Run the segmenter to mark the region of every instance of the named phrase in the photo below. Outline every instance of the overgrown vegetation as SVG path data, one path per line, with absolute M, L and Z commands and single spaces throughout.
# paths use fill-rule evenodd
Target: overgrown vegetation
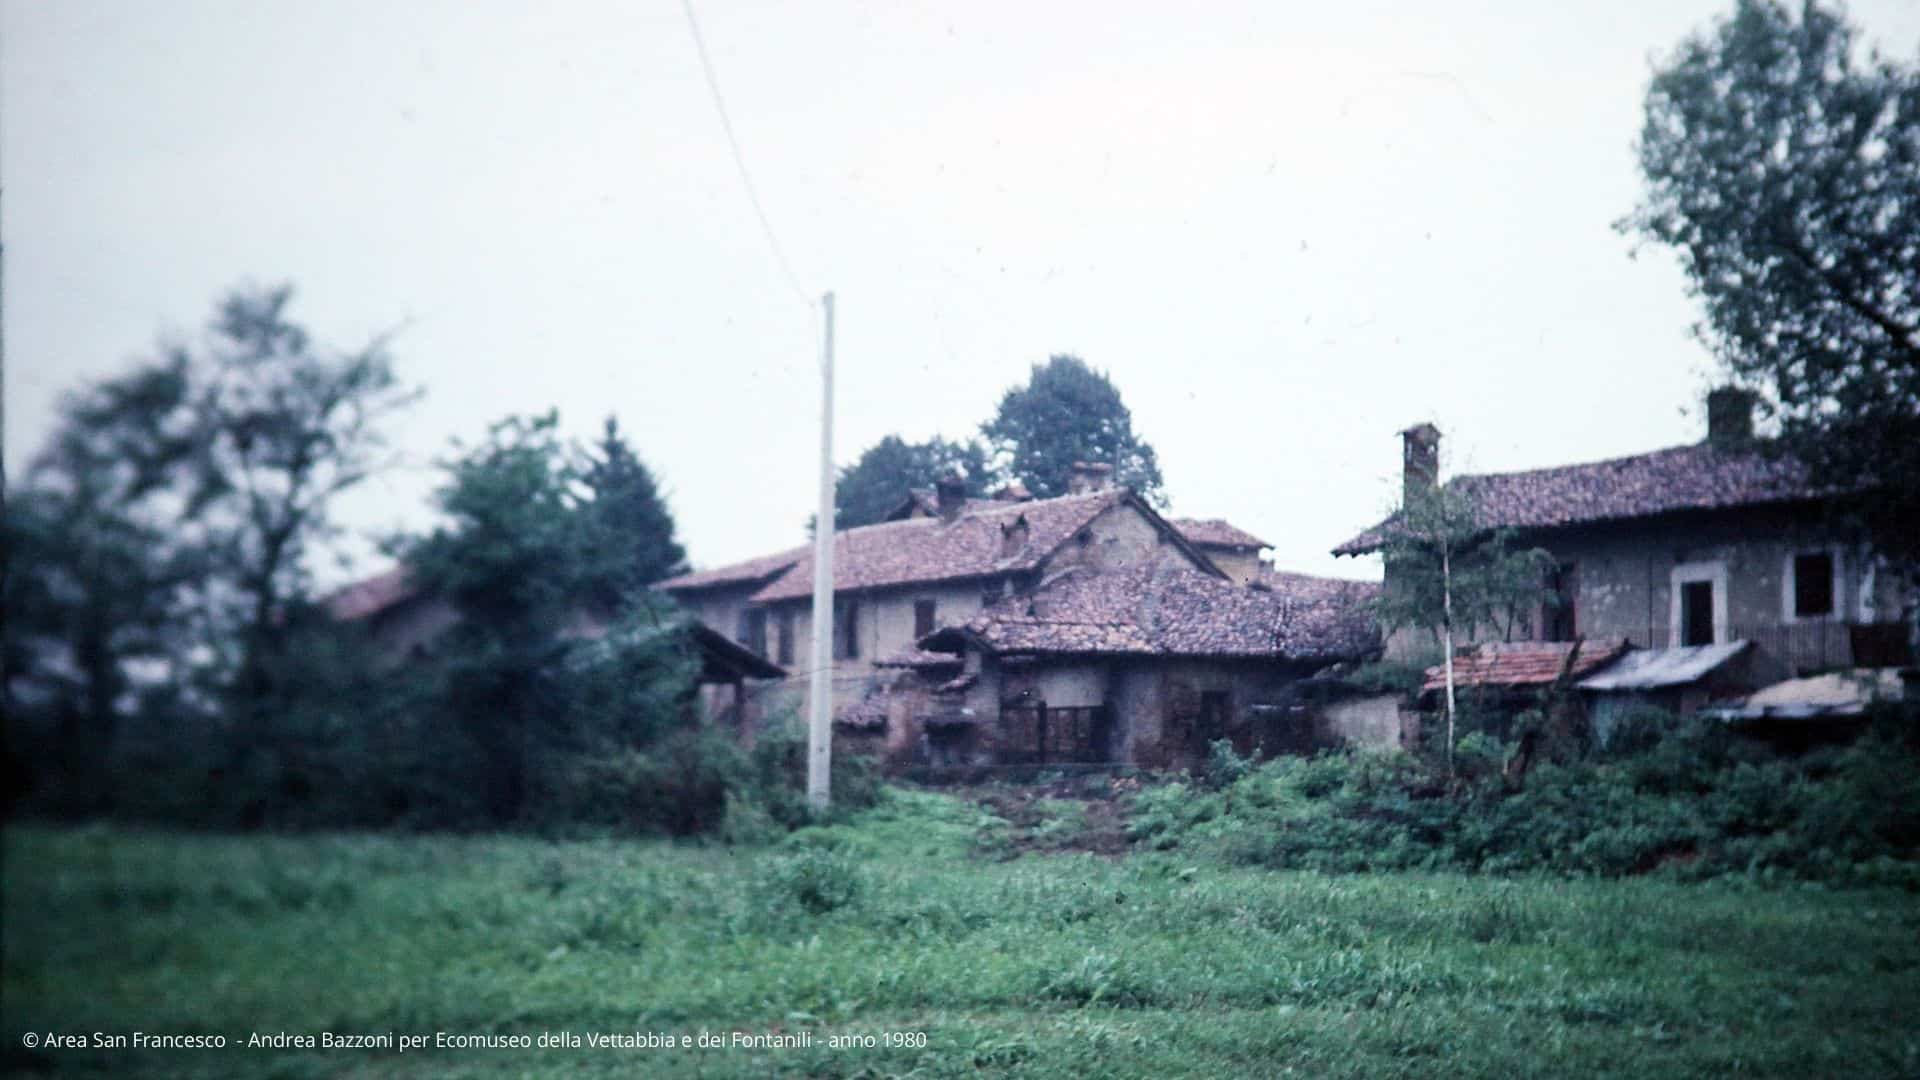
M 1920 887 L 1920 761 L 1912 709 L 1887 708 L 1875 730 L 1853 744 L 1783 756 L 1707 721 L 1683 725 L 1653 710 L 1623 722 L 1606 752 L 1539 763 L 1518 783 L 1505 770 L 1514 747 L 1481 730 L 1460 740 L 1454 780 L 1438 765 L 1401 752 L 1329 752 L 1313 758 L 1286 757 L 1253 766 L 1217 744 L 1215 779 L 1149 788 L 1138 795 L 1132 834 L 1146 848 L 1211 854 L 1237 865 L 1329 871 L 1455 870 L 1491 874 L 1534 872 L 1611 877 L 1649 873 L 1688 879 L 1729 875 Z
M 1085 855 L 969 856 L 983 813 L 955 798 L 901 791 L 866 813 L 762 846 L 520 837 L 222 836 L 32 827 L 5 835 L 5 1068 L 116 1076 L 547 1075 L 1108 1075 L 1516 1076 L 1906 1075 L 1920 1068 L 1910 1008 L 1920 997 L 1920 902 L 1901 889 L 1756 888 L 1744 878 L 1705 883 L 1508 878 L 1420 872 L 1340 876 L 1223 865 L 1181 850 L 1111 860 Z M 805 1048 L 436 1050 L 26 1051 L 25 1031 L 408 1032 L 461 1034 L 811 1032 Z M 1361 764 L 1303 761 L 1297 785 L 1320 799 L 1356 781 Z M 925 1046 L 833 1049 L 828 1037 L 924 1032 Z M 1218 793 L 1185 801 L 1242 800 L 1265 769 Z

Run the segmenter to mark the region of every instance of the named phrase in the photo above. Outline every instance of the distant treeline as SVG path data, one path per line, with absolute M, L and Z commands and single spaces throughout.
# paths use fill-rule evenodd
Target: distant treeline
M 555 415 L 507 418 L 474 445 L 456 443 L 435 500 L 444 524 L 428 534 L 389 537 L 384 548 L 404 567 L 408 586 L 453 613 L 426 647 L 397 658 L 361 623 L 338 621 L 316 595 L 309 567 L 338 534 L 332 498 L 392 463 L 383 431 L 418 395 L 400 384 L 382 342 L 351 352 L 320 347 L 288 316 L 289 288 L 229 296 L 199 341 L 165 347 L 129 373 L 81 388 L 64 401 L 55 433 L 6 500 L 6 788 L 13 812 L 65 817 L 101 816 L 214 827 L 372 827 L 491 828 L 579 824 L 680 833 L 798 823 L 803 760 L 796 739 L 776 724 L 749 750 L 701 730 L 694 700 L 696 667 L 678 612 L 646 586 L 686 565 L 656 482 L 612 418 L 591 448 L 561 438 Z M 851 771 L 841 782 L 844 802 L 873 787 Z

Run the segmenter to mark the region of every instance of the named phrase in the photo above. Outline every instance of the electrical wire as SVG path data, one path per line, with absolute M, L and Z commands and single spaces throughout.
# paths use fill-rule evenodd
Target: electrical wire
M 801 285 L 786 256 L 759 197 L 729 115 L 718 80 L 694 11 L 692 0 L 682 0 L 682 5 L 713 101 L 744 188 L 761 226 L 769 247 L 787 282 L 804 305 L 812 308 L 815 302 Z

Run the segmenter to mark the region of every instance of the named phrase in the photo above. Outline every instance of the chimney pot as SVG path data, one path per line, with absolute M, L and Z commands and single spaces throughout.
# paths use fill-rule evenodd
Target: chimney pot
M 1735 449 L 1751 443 L 1754 437 L 1753 413 L 1758 400 L 1755 392 L 1735 386 L 1721 386 L 1709 392 L 1706 400 L 1708 420 L 1707 441 L 1717 448 Z
M 1438 458 L 1441 433 L 1433 424 L 1424 422 L 1399 432 L 1403 440 L 1403 506 L 1424 493 L 1431 492 L 1437 485 L 1439 466 Z
M 1078 495 L 1106 490 L 1110 485 L 1113 468 L 1112 464 L 1077 461 L 1072 464 L 1069 477 L 1069 494 Z
M 958 475 L 949 473 L 936 481 L 936 503 L 939 517 L 946 522 L 951 522 L 957 519 L 964 511 L 967 499 L 965 480 Z

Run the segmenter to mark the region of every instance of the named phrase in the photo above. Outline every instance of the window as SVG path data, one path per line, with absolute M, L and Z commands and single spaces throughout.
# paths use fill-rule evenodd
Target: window
M 999 601 L 1004 594 L 1004 579 L 988 579 L 983 586 L 981 598 L 982 607 L 988 607 Z
M 936 618 L 936 601 L 931 599 L 919 599 L 914 602 L 914 636 L 916 641 L 934 631 Z
M 763 657 L 767 655 L 766 627 L 767 627 L 766 613 L 765 609 L 749 609 L 741 613 L 736 637 L 739 642 L 757 655 Z
M 1679 564 L 1673 567 L 1670 576 L 1670 593 L 1671 600 L 1668 643 L 1677 646 L 1692 646 L 1712 644 L 1726 639 L 1728 634 L 1728 567 L 1722 559 Z
M 1230 724 L 1230 698 L 1226 691 L 1203 691 L 1200 696 L 1199 730 L 1202 738 L 1209 740 L 1225 737 Z
M 1683 584 L 1681 591 L 1681 646 L 1711 645 L 1715 640 L 1713 615 L 1714 591 L 1712 581 L 1691 581 Z
M 835 625 L 835 642 L 834 655 L 836 659 L 857 659 L 859 655 L 859 606 L 856 600 L 848 599 L 837 605 Z
M 1792 559 L 1792 615 L 1797 618 L 1815 618 L 1832 616 L 1835 610 L 1834 580 L 1835 561 L 1831 552 L 1800 553 Z
M 781 608 L 777 615 L 776 632 L 777 662 L 783 665 L 791 665 L 794 660 L 794 613 L 791 607 Z
M 1576 600 L 1578 591 L 1576 565 L 1571 563 L 1557 565 L 1548 575 L 1547 584 L 1549 598 L 1542 608 L 1541 616 L 1542 640 L 1550 642 L 1570 642 L 1577 636 Z

